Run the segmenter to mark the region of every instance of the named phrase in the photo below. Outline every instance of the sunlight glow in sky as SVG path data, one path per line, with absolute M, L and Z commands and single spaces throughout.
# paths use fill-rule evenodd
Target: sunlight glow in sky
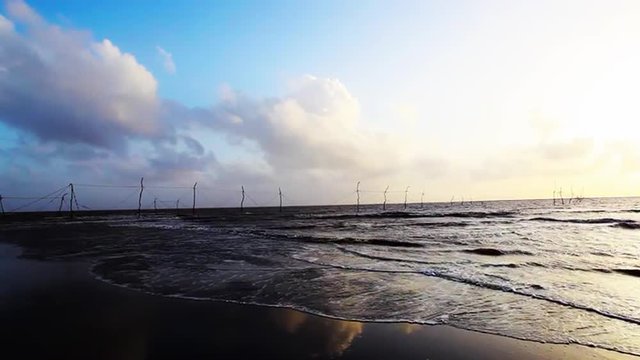
M 265 202 L 280 185 L 295 202 L 329 204 L 348 201 L 357 181 L 366 189 L 381 191 L 388 185 L 398 193 L 390 201 L 402 202 L 402 189 L 411 185 L 410 201 L 418 201 L 424 189 L 428 201 L 448 201 L 451 196 L 480 199 L 546 198 L 558 187 L 588 196 L 638 195 L 640 189 L 640 1 L 276 1 L 90 2 L 75 0 L 61 2 L 9 0 L 0 12 L 0 194 L 33 195 L 34 189 L 52 190 L 70 182 L 105 184 L 136 184 L 141 176 L 155 184 L 189 185 L 196 181 L 224 191 L 244 185 Z M 362 202 L 381 202 L 381 194 L 368 193 Z M 226 205 L 224 197 L 211 195 L 211 203 Z M 104 195 L 93 194 L 94 205 Z

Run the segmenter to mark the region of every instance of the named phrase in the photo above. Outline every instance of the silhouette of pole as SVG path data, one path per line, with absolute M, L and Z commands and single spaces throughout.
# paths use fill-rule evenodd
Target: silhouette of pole
M 154 212 L 157 212 L 157 197 L 155 197 L 154 200 L 153 204 L 154 206 Z
M 573 200 L 574 196 L 573 187 L 571 187 L 571 196 L 568 201 L 569 206 L 570 205 L 572 200 Z
M 0 209 L 2 213 L 3 216 L 5 213 L 4 207 L 2 201 L 2 196 L 0 193 Z
M 245 198 L 245 193 L 244 186 L 241 186 L 241 192 L 242 196 L 240 206 L 241 213 L 243 210 L 243 206 Z
M 407 207 L 407 203 L 408 191 L 410 187 L 411 186 L 407 186 L 405 190 L 404 205 L 404 209 L 408 208 Z
M 73 203 L 75 195 L 74 188 L 73 184 L 71 183 L 69 184 L 70 190 L 70 201 L 69 212 L 70 218 L 73 218 Z
M 177 199 L 176 202 L 176 215 L 179 215 L 179 201 L 181 200 Z
M 192 211 L 192 215 L 195 215 L 196 213 L 196 192 L 197 182 L 195 182 L 193 188 L 193 194 Z
M 62 210 L 63 205 L 65 198 L 67 194 L 68 193 L 64 193 L 61 198 L 61 200 L 59 206 L 58 212 L 59 214 Z
M 137 217 L 140 218 L 141 214 L 142 196 L 144 188 L 143 181 L 144 178 L 142 177 L 141 176 L 140 185 L 139 200 Z
M 356 191 L 357 196 L 356 209 L 356 213 L 359 213 L 360 199 L 360 191 L 359 187 L 360 185 L 360 181 L 357 182 Z
M 424 191 L 422 191 L 421 196 L 421 201 L 420 208 L 423 209 L 424 201 L 423 202 L 424 198 Z
M 279 212 L 282 212 L 282 192 L 280 187 L 279 190 Z
M 384 191 L 383 196 L 384 194 L 383 209 L 384 210 L 386 210 L 387 194 L 389 187 L 390 186 L 387 186 Z

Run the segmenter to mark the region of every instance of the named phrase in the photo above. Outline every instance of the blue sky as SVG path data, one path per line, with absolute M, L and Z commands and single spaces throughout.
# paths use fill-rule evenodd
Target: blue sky
M 173 184 L 186 178 L 228 189 L 242 183 L 271 199 L 272 189 L 282 185 L 301 203 L 334 203 L 359 180 L 372 189 L 426 189 L 428 201 L 449 200 L 451 196 L 481 199 L 549 196 L 556 187 L 586 189 L 587 195 L 632 195 L 640 178 L 640 150 L 636 136 L 640 128 L 635 96 L 640 78 L 640 4 L 634 1 L 421 1 L 94 1 L 8 1 L 0 12 L 0 167 L 0 191 L 6 195 L 25 190 L 23 185 L 48 188 L 71 181 L 93 183 L 135 183 L 140 175 L 158 184 Z M 311 195 L 304 190 L 311 184 L 318 190 Z M 96 193 L 93 200 L 98 207 L 102 198 Z M 381 200 L 372 194 L 369 203 Z
M 404 63 L 408 57 L 424 57 L 425 49 L 442 47 L 449 39 L 453 39 L 458 35 L 442 33 L 436 26 L 457 10 L 440 2 L 402 1 L 393 4 L 383 1 L 194 1 L 177 2 L 165 1 L 114 1 L 102 2 L 66 1 L 59 3 L 44 1 L 32 1 L 31 5 L 51 21 L 67 26 L 90 30 L 97 39 L 108 38 L 124 51 L 133 53 L 140 62 L 150 69 L 160 81 L 160 95 L 188 104 L 203 106 L 210 105 L 220 84 L 230 84 L 235 88 L 256 96 L 279 95 L 287 80 L 308 73 L 338 78 L 356 87 L 369 90 L 385 75 L 385 81 L 394 81 L 393 72 Z M 175 76 L 165 75 L 155 49 L 156 44 L 172 52 L 179 69 Z M 403 42 L 402 46 L 397 45 L 400 38 Z
M 161 80 L 160 92 L 162 96 L 178 100 L 189 105 L 209 106 L 217 94 L 219 84 L 230 84 L 248 93 L 258 95 L 271 95 L 282 86 L 283 80 L 306 72 L 323 73 L 329 76 L 345 75 L 343 68 L 351 66 L 343 61 L 362 49 L 356 49 L 348 45 L 359 43 L 357 35 L 365 30 L 358 27 L 371 27 L 358 18 L 367 10 L 359 5 L 370 6 L 371 16 L 380 16 L 375 4 L 334 1 L 319 2 L 303 1 L 199 1 L 193 2 L 153 1 L 112 1 L 102 2 L 68 1 L 57 3 L 46 1 L 35 1 L 29 3 L 47 18 L 64 25 L 90 30 L 97 39 L 109 38 L 124 51 L 132 53 Z M 164 74 L 155 49 L 157 44 L 174 54 L 179 70 L 175 77 Z

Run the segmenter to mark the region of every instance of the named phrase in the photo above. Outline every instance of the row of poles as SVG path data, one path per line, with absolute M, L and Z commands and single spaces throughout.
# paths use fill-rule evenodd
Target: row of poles
M 563 196 L 562 189 L 560 186 L 559 190 L 553 190 L 553 204 L 555 207 L 558 203 L 561 205 L 565 205 L 565 200 Z M 574 195 L 573 189 L 571 189 L 571 195 L 572 196 L 567 199 L 567 204 L 570 205 L 572 201 L 579 203 L 584 199 L 583 195 L 575 196 Z
M 141 177 L 140 184 L 140 190 L 138 200 L 138 208 L 137 213 L 138 219 L 141 215 L 142 209 L 142 198 L 144 190 L 144 177 Z M 194 216 L 196 212 L 196 194 L 197 182 L 195 182 L 192 189 L 193 189 L 192 213 Z M 154 198 L 154 210 L 157 210 L 157 198 Z M 179 207 L 179 199 L 177 199 L 176 202 L 176 209 L 180 208 Z M 244 196 L 244 188 L 243 190 L 243 198 Z
M 142 198 L 144 190 L 144 177 L 142 177 L 140 181 L 140 189 L 138 201 L 138 209 L 137 216 L 140 217 L 142 210 Z M 196 216 L 196 201 L 197 185 L 199 183 L 195 182 L 192 188 L 192 215 Z M 244 186 L 241 186 L 241 192 L 240 211 L 243 212 L 244 211 L 245 191 Z M 283 200 L 283 195 L 281 189 L 282 188 L 278 188 L 279 202 L 279 211 L 282 212 Z M 157 197 L 154 200 L 154 210 L 157 210 Z M 179 209 L 179 198 L 176 202 L 176 208 Z
M 358 181 L 356 185 L 356 212 L 359 213 L 360 209 L 360 181 Z M 383 192 L 383 202 L 382 206 L 383 210 L 386 210 L 387 198 L 387 194 L 389 190 L 389 186 L 387 186 Z M 410 186 L 406 186 L 404 193 L 404 199 L 403 208 L 406 209 L 407 207 L 408 194 Z M 424 190 L 421 194 L 420 205 L 421 210 L 424 206 Z
M 53 194 L 59 194 L 66 189 L 69 190 L 60 196 L 59 195 L 60 201 L 58 208 L 58 212 L 61 213 L 63 209 L 67 195 L 69 195 L 69 216 L 74 217 L 74 204 L 76 211 L 80 209 L 75 191 L 74 184 L 71 183 L 60 189 L 56 190 Z M 142 212 L 142 201 L 145 188 L 144 181 L 144 177 L 141 177 L 139 187 L 137 216 L 140 217 Z M 192 188 L 192 215 L 196 214 L 197 187 L 199 183 L 195 182 Z M 246 196 L 244 186 L 241 186 L 241 191 L 240 212 L 244 211 L 244 204 Z M 10 197 L 4 198 L 0 194 L 0 214 L 5 215 L 4 199 L 14 199 L 17 197 Z M 283 193 L 280 187 L 278 188 L 279 206 L 279 211 L 282 212 L 283 204 Z M 57 199 L 58 196 L 52 197 L 48 194 L 43 197 L 36 198 L 36 202 L 43 199 Z M 153 202 L 154 210 L 158 210 L 158 198 L 156 197 Z M 176 199 L 176 208 L 178 211 L 179 207 L 180 199 Z
M 78 204 L 73 182 L 68 185 L 68 192 L 62 194 L 58 211 L 61 213 L 66 196 L 70 194 L 69 203 L 69 215 L 73 218 L 74 212 L 74 203 L 77 210 L 80 208 Z M 145 188 L 143 176 L 140 180 L 139 190 L 137 216 L 140 217 L 142 212 L 142 201 Z M 196 181 L 191 188 L 192 192 L 192 215 L 196 215 L 197 188 L 198 184 Z M 360 212 L 361 191 L 360 186 L 361 182 L 359 180 L 356 185 L 356 213 Z M 244 204 L 246 195 L 244 186 L 241 186 L 240 212 L 244 211 Z M 388 185 L 383 192 L 383 198 L 382 209 L 386 210 L 388 200 L 387 196 L 390 187 Z M 404 191 L 404 197 L 403 208 L 407 210 L 408 195 L 410 186 L 407 186 Z M 282 212 L 283 202 L 283 194 L 281 188 L 278 188 L 279 206 L 279 211 Z M 5 214 L 2 195 L 0 195 L 0 211 Z M 420 208 L 424 208 L 424 191 L 422 191 L 420 201 Z M 153 204 L 154 210 L 158 210 L 157 203 L 159 198 L 154 198 Z M 176 209 L 179 209 L 180 199 L 176 199 Z M 106 185 L 90 185 L 93 186 L 108 186 Z M 452 197 L 451 203 L 454 202 Z M 134 186 L 126 186 L 129 187 L 136 187 Z M 464 197 L 462 201 L 464 202 Z M 555 195 L 554 202 L 555 204 Z

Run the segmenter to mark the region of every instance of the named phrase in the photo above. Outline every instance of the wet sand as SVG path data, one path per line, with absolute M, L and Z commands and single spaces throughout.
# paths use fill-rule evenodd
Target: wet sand
M 40 261 L 18 258 L 22 251 L 17 246 L 0 244 L 0 337 L 0 358 L 93 359 L 171 359 L 238 358 L 316 359 L 333 358 L 356 359 L 636 359 L 639 358 L 583 346 L 542 344 L 458 329 L 447 326 L 427 326 L 404 324 L 365 323 L 330 319 L 287 309 L 160 297 L 110 285 L 94 279 L 88 272 L 86 263 Z

